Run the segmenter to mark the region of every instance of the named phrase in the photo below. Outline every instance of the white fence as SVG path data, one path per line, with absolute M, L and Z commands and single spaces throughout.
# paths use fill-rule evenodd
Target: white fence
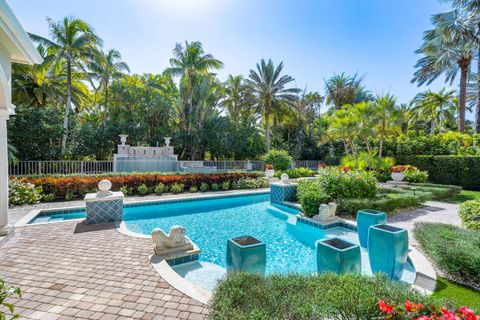
M 37 175 L 64 174 L 98 174 L 116 172 L 131 172 L 136 171 L 140 172 L 149 171 L 171 171 L 172 164 L 171 162 L 167 162 L 155 160 L 145 160 L 120 160 L 115 163 L 114 161 L 82 161 L 72 160 L 50 161 L 21 161 L 9 164 L 9 174 L 12 176 Z M 263 161 L 211 161 L 207 160 L 201 161 L 185 161 L 182 160 L 175 162 L 174 171 L 193 172 L 210 172 L 232 170 L 263 171 L 265 165 Z M 293 165 L 294 168 L 304 167 L 316 170 L 320 164 L 324 164 L 324 161 L 316 160 L 296 160 Z

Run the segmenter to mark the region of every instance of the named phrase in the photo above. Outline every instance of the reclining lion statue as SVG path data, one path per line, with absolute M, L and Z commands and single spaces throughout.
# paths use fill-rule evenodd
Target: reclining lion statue
M 163 255 L 174 252 L 192 250 L 193 246 L 192 242 L 186 237 L 186 229 L 179 225 L 175 225 L 170 228 L 168 235 L 163 230 L 159 228 L 155 228 L 152 232 L 152 241 L 153 239 L 155 253 L 158 255 Z
M 322 221 L 329 220 L 335 218 L 336 208 L 337 210 L 337 204 L 333 202 L 329 202 L 331 203 L 325 204 L 326 203 L 320 204 L 318 214 L 313 217 L 314 219 Z

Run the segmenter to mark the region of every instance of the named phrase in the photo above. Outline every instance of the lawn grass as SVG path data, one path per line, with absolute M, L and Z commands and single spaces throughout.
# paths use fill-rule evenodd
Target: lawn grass
M 480 200 L 480 191 L 462 190 L 459 194 L 447 200 L 448 202 L 453 203 L 460 204 L 466 201 L 473 200 Z
M 438 276 L 437 281 L 436 289 L 434 291 L 433 296 L 440 298 L 444 298 L 450 300 L 454 302 L 456 306 L 466 306 L 470 308 L 473 308 L 476 312 L 480 312 L 480 292 L 469 289 L 455 283 L 451 282 L 444 278 Z

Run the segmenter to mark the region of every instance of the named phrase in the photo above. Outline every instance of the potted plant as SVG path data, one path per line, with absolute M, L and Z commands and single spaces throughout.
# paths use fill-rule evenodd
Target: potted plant
M 404 172 L 403 174 L 404 169 L 403 166 L 392 166 L 390 170 L 391 172 L 391 176 L 394 182 L 400 182 L 404 180 Z
M 265 169 L 265 173 L 267 177 L 268 178 L 273 178 L 275 173 L 274 169 L 272 164 L 266 164 L 265 167 L 266 171 Z

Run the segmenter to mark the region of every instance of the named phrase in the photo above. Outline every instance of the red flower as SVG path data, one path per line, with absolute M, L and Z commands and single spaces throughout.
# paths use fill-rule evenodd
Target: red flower
M 410 300 L 406 300 L 405 303 L 405 309 L 409 312 L 411 312 L 415 310 L 416 309 L 416 305 L 411 302 Z
M 266 170 L 272 170 L 273 169 L 273 165 L 271 164 L 266 164 L 265 166 Z
M 343 169 L 345 172 L 349 171 L 349 167 L 347 166 L 343 166 Z
M 451 312 L 450 312 L 444 307 L 442 307 L 442 314 L 444 319 L 447 320 L 457 320 L 462 318 L 456 316 L 455 313 Z
M 385 304 L 383 300 L 380 299 L 378 302 L 379 309 L 384 313 L 391 314 L 393 310 L 393 307 L 391 305 Z
M 457 312 L 462 314 L 466 317 L 463 317 L 467 320 L 478 320 L 477 316 L 470 310 L 465 306 L 462 306 Z

